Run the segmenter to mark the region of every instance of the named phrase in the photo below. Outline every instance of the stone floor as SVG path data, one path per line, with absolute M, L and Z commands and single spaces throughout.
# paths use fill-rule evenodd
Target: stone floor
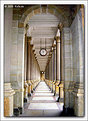
M 36 116 L 41 117 L 47 117 L 47 116 L 51 117 L 51 116 L 55 117 L 60 116 L 60 115 L 63 110 L 63 104 L 61 103 L 56 102 L 56 99 L 53 93 L 52 94 L 50 90 L 44 81 L 41 81 L 37 87 L 33 94 L 29 99 L 27 103 L 26 102 L 24 106 L 24 110 L 23 114 L 19 115 L 21 116 L 25 116 L 29 117 L 27 116 L 34 117 L 34 116 L 38 117 Z

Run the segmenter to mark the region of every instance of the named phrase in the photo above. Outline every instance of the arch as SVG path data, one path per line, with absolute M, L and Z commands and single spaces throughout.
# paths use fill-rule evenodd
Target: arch
M 58 19 L 59 17 L 60 22 L 64 23 L 63 20 L 66 20 L 67 16 L 66 18 L 66 15 L 64 15 L 62 9 L 57 7 L 58 6 L 52 5 L 45 6 L 41 5 L 43 6 L 37 5 L 33 6 L 32 6 L 25 11 L 22 16 L 20 21 L 25 24 L 23 25 L 25 26 L 31 17 L 37 14 L 47 14 L 48 13 L 53 15 L 57 17 Z

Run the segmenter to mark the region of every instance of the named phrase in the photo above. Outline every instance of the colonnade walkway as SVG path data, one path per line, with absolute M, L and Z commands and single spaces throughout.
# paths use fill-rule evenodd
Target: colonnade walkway
M 34 116 L 38 117 L 36 116 L 41 117 L 39 116 L 44 117 L 51 116 L 49 117 L 54 116 L 52 117 L 56 116 L 54 117 L 60 116 L 61 113 L 63 109 L 63 104 L 61 104 L 57 102 L 55 97 L 53 92 L 52 94 L 49 88 L 44 81 L 41 81 L 35 90 L 33 94 L 29 99 L 28 101 L 24 106 L 24 110 L 23 114 L 19 115 L 22 116 L 29 116 L 34 117 Z

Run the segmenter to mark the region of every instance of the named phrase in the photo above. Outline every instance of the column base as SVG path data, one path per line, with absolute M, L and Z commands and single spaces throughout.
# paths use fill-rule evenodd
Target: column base
M 54 91 L 54 97 L 56 93 Z
M 33 90 L 35 91 L 35 87 Z
M 22 107 L 17 107 L 19 108 L 14 108 L 14 116 L 19 116 L 21 113 L 22 115 L 23 109 Z
M 55 99 L 56 97 L 56 102 L 59 102 L 59 94 L 54 93 Z
M 59 96 L 56 101 L 57 102 L 59 102 Z
M 75 84 L 75 87 L 73 92 L 72 92 L 74 96 L 74 111 L 75 115 L 79 117 L 83 117 L 85 115 L 84 106 L 85 108 L 84 104 L 85 100 L 84 102 L 84 94 L 83 83 L 78 83 L 80 84 Z
M 54 96 L 56 96 L 56 97 L 60 95 L 58 93 L 57 95 L 54 91 Z
M 24 103 L 27 103 L 27 98 L 24 98 Z
M 11 83 L 5 83 L 4 86 L 4 116 L 13 116 L 13 96 L 15 93 L 15 92 L 11 87 Z
M 23 108 L 22 107 L 18 107 L 20 114 L 22 114 L 23 110 Z
M 19 108 L 14 108 L 14 116 L 19 116 L 20 115 L 20 111 Z
M 73 108 L 65 107 L 63 105 L 63 115 L 66 116 L 75 116 L 74 113 L 74 109 Z
M 24 103 L 24 98 L 28 98 L 26 97 L 23 98 L 24 94 L 24 89 L 15 89 L 14 102 L 14 108 L 23 107 Z
M 63 98 L 59 98 L 59 102 L 62 103 L 64 102 L 64 99 Z
M 32 96 L 30 95 L 32 94 L 28 93 L 28 97 Z

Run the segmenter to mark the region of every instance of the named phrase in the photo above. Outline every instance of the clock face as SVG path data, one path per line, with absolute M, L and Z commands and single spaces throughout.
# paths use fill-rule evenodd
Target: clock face
M 45 56 L 47 53 L 46 49 L 42 48 L 40 51 L 40 55 L 43 56 Z

